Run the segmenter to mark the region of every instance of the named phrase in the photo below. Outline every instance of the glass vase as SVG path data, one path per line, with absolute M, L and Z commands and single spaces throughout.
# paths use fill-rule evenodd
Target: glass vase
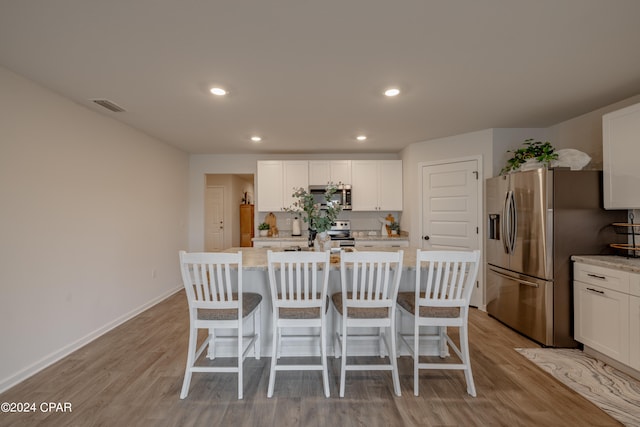
M 317 233 L 314 244 L 314 250 L 317 251 L 323 251 L 330 250 L 331 248 L 331 238 L 326 231 L 318 233 Z
M 316 231 L 309 228 L 308 231 L 308 246 L 309 248 L 313 248 L 315 243 L 316 233 Z

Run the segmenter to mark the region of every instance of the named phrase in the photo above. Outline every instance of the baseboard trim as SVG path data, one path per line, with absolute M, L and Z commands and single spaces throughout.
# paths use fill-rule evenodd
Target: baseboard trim
M 632 367 L 622 363 L 592 348 L 585 345 L 583 351 L 586 354 L 605 363 L 634 378 L 640 381 L 640 372 Z
M 183 289 L 182 284 L 170 290 L 135 309 L 119 317 L 79 339 L 44 357 L 27 367 L 0 382 L 0 393 L 4 392 L 70 354 L 115 328 L 150 308 L 156 305 Z

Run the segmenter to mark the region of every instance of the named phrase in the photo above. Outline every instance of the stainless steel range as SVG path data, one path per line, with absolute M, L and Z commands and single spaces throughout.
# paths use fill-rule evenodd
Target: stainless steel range
M 332 240 L 339 241 L 339 246 L 344 247 L 355 246 L 355 239 L 351 235 L 351 226 L 349 220 L 337 220 L 332 226 L 328 233 Z

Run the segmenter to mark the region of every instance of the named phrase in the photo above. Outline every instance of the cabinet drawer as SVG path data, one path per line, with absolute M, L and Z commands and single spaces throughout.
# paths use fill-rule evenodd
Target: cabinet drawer
M 630 294 L 635 296 L 640 297 L 640 274 L 630 273 L 629 274 L 630 281 L 629 286 L 629 292 Z
M 409 246 L 409 242 L 405 240 L 381 240 L 377 241 L 373 240 L 367 240 L 361 241 L 355 240 L 355 246 L 363 248 L 380 247 L 396 247 L 400 248 Z
M 629 293 L 629 273 L 622 271 L 581 263 L 574 263 L 574 280 L 589 284 L 624 293 Z

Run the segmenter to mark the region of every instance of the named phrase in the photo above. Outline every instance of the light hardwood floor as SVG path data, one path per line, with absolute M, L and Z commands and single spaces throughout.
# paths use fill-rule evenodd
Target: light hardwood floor
M 0 395 L 0 402 L 68 402 L 72 403 L 72 413 L 58 413 L 0 414 L 0 425 L 21 426 L 309 426 L 614 426 L 621 425 L 592 404 L 525 360 L 513 348 L 538 346 L 475 308 L 470 311 L 470 348 L 478 398 L 468 397 L 462 371 L 420 372 L 420 397 L 413 396 L 412 363 L 410 357 L 401 357 L 399 363 L 402 397 L 394 396 L 390 372 L 348 372 L 345 399 L 338 398 L 339 359 L 330 358 L 331 398 L 324 398 L 320 372 L 282 372 L 278 375 L 273 399 L 266 398 L 270 358 L 248 359 L 245 364 L 244 400 L 237 400 L 237 376 L 233 374 L 194 374 L 189 395 L 184 401 L 179 399 L 187 350 L 188 328 L 187 304 L 184 292 L 180 292 L 20 384 Z

